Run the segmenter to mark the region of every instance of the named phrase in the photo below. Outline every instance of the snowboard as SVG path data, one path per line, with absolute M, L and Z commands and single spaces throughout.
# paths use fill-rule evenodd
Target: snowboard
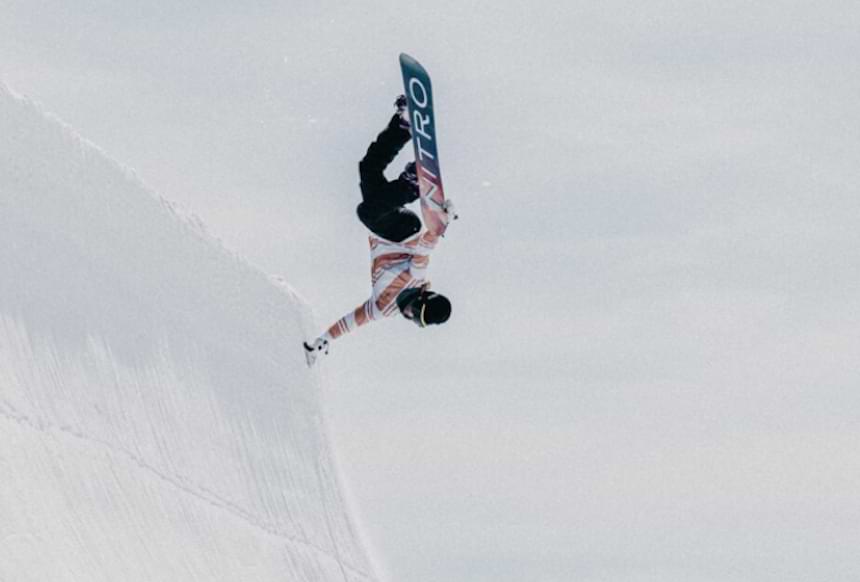
M 447 228 L 449 217 L 441 176 L 438 154 L 435 117 L 433 103 L 431 81 L 429 75 L 422 65 L 412 57 L 404 53 L 399 58 L 404 85 L 416 162 L 420 199 L 427 229 L 441 236 Z

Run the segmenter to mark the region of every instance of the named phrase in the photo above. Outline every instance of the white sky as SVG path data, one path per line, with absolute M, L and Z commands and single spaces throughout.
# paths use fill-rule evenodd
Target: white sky
M 164 195 L 202 217 L 213 233 L 265 271 L 283 276 L 313 303 L 323 327 L 365 299 L 369 289 L 366 233 L 356 218 L 358 158 L 391 113 L 391 101 L 401 91 L 397 55 L 404 50 L 421 60 L 433 75 L 443 177 L 461 215 L 431 262 L 431 280 L 455 305 L 450 324 L 421 333 L 403 321 L 378 323 L 337 342 L 324 366 L 328 405 L 345 470 L 376 554 L 390 580 L 435 581 L 853 580 L 860 576 L 856 547 L 860 533 L 860 240 L 860 107 L 860 7 L 854 2 L 677 2 L 524 3 L 260 2 L 251 7 L 222 2 L 0 1 L 0 79 L 57 114 Z

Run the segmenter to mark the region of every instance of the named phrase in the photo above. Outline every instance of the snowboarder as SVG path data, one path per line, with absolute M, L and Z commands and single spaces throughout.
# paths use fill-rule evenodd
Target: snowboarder
M 442 234 L 427 228 L 422 233 L 422 222 L 416 214 L 404 207 L 419 198 L 419 188 L 415 162 L 409 162 L 396 180 L 388 181 L 383 173 L 411 137 L 410 123 L 406 117 L 407 99 L 402 94 L 395 102 L 396 112 L 385 128 L 370 145 L 365 156 L 359 164 L 360 186 L 362 201 L 357 208 L 358 218 L 371 232 L 369 240 L 372 263 L 371 269 L 372 297 L 333 324 L 326 332 L 311 343 L 303 343 L 309 367 L 313 365 L 319 354 L 328 354 L 331 341 L 371 321 L 399 314 L 421 327 L 448 321 L 451 311 L 450 301 L 443 295 L 430 291 L 430 283 L 426 278 L 429 256 Z M 448 203 L 441 209 L 422 204 L 425 223 L 429 224 L 432 213 L 453 213 L 453 205 Z M 447 225 L 448 217 L 444 216 L 443 223 Z

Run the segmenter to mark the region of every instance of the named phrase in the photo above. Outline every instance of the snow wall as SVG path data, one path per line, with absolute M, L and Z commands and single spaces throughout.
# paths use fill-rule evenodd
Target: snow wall
M 0 582 L 44 581 L 366 581 L 377 580 L 348 513 L 337 478 L 321 412 L 318 377 L 307 369 L 299 344 L 314 328 L 308 308 L 286 285 L 278 284 L 218 244 L 195 220 L 182 217 L 127 170 L 52 117 L 0 84 Z

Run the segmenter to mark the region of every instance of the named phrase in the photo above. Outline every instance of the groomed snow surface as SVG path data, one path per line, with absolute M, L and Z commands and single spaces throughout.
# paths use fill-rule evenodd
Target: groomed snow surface
M 193 218 L 181 217 L 131 173 L 36 106 L 0 85 L 0 582 L 121 581 L 368 581 L 376 579 L 348 512 L 333 463 L 320 406 L 319 381 L 296 348 L 315 329 L 307 307 L 286 285 L 278 284 L 220 246 Z

